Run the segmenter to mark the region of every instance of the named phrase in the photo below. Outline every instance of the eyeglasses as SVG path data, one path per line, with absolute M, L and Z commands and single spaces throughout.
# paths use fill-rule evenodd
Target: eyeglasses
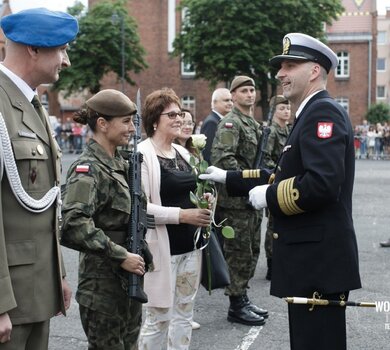
M 187 126 L 192 127 L 196 124 L 193 122 L 189 122 L 191 121 L 187 122 L 183 122 L 182 125 L 183 126 Z
M 161 115 L 167 115 L 169 119 L 176 119 L 177 116 L 181 117 L 179 118 L 183 118 L 185 117 L 185 113 L 183 112 L 168 112 L 166 113 L 161 113 Z

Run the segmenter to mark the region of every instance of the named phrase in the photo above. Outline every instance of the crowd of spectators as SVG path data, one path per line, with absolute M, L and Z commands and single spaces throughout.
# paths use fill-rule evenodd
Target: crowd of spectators
M 61 123 L 61 119 L 52 120 L 52 127 L 55 133 L 56 140 L 60 147 L 63 152 L 73 153 L 77 154 L 81 154 L 83 147 L 89 139 L 90 133 L 89 129 L 87 125 L 82 125 L 73 121 L 70 117 L 63 123 Z
M 387 122 L 383 123 L 369 124 L 365 119 L 362 124 L 355 127 L 354 133 L 355 153 L 356 159 L 372 159 L 376 160 L 385 159 L 390 159 L 390 127 Z

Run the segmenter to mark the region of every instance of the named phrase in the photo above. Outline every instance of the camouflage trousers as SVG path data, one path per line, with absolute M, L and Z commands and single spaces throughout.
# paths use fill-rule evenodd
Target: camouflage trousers
M 88 339 L 88 349 L 101 350 L 138 350 L 138 339 L 141 326 L 142 316 L 142 304 L 129 298 L 123 291 L 123 296 L 121 300 L 115 300 L 115 295 L 111 296 L 113 300 L 108 300 L 107 303 L 117 303 L 116 314 L 107 313 L 106 310 L 94 310 L 88 307 L 81 305 L 79 307 L 81 322 L 85 333 Z
M 273 237 L 273 229 L 272 225 L 273 219 L 269 212 L 267 208 L 267 213 L 268 217 L 267 226 L 264 243 L 264 247 L 267 259 L 271 259 L 272 257 Z
M 237 296 L 245 294 L 250 280 L 254 275 L 260 252 L 261 234 L 261 224 L 263 211 L 232 209 L 221 208 L 220 211 L 221 218 L 227 218 L 226 224 L 232 226 L 235 231 L 235 237 L 232 239 L 224 239 L 224 252 L 226 261 L 228 265 L 231 282 L 229 286 L 225 288 L 225 295 L 233 296 Z
M 191 323 L 193 316 L 194 301 L 199 285 L 201 261 L 201 253 L 199 249 L 192 252 L 171 256 L 171 264 L 173 300 L 173 306 L 170 308 L 146 307 L 145 321 L 140 334 L 139 349 L 146 350 L 185 350 L 189 349 L 192 333 L 192 328 Z

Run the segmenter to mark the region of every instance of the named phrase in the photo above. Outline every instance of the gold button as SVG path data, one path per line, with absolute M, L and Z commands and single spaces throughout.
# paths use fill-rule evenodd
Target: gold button
M 273 237 L 274 239 L 278 239 L 278 233 L 273 233 Z
M 43 147 L 40 145 L 39 144 L 36 148 L 38 153 L 41 155 L 43 155 L 44 151 Z

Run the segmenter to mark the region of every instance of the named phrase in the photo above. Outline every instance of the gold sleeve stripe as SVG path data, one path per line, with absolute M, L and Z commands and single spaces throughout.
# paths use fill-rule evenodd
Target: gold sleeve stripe
M 253 169 L 249 170 L 243 170 L 242 173 L 242 178 L 260 178 L 260 169 Z
M 299 214 L 305 211 L 299 208 L 296 202 L 299 198 L 299 193 L 298 189 L 294 188 L 293 187 L 295 177 L 280 181 L 277 190 L 277 200 L 280 207 L 283 213 L 287 215 L 292 215 Z

